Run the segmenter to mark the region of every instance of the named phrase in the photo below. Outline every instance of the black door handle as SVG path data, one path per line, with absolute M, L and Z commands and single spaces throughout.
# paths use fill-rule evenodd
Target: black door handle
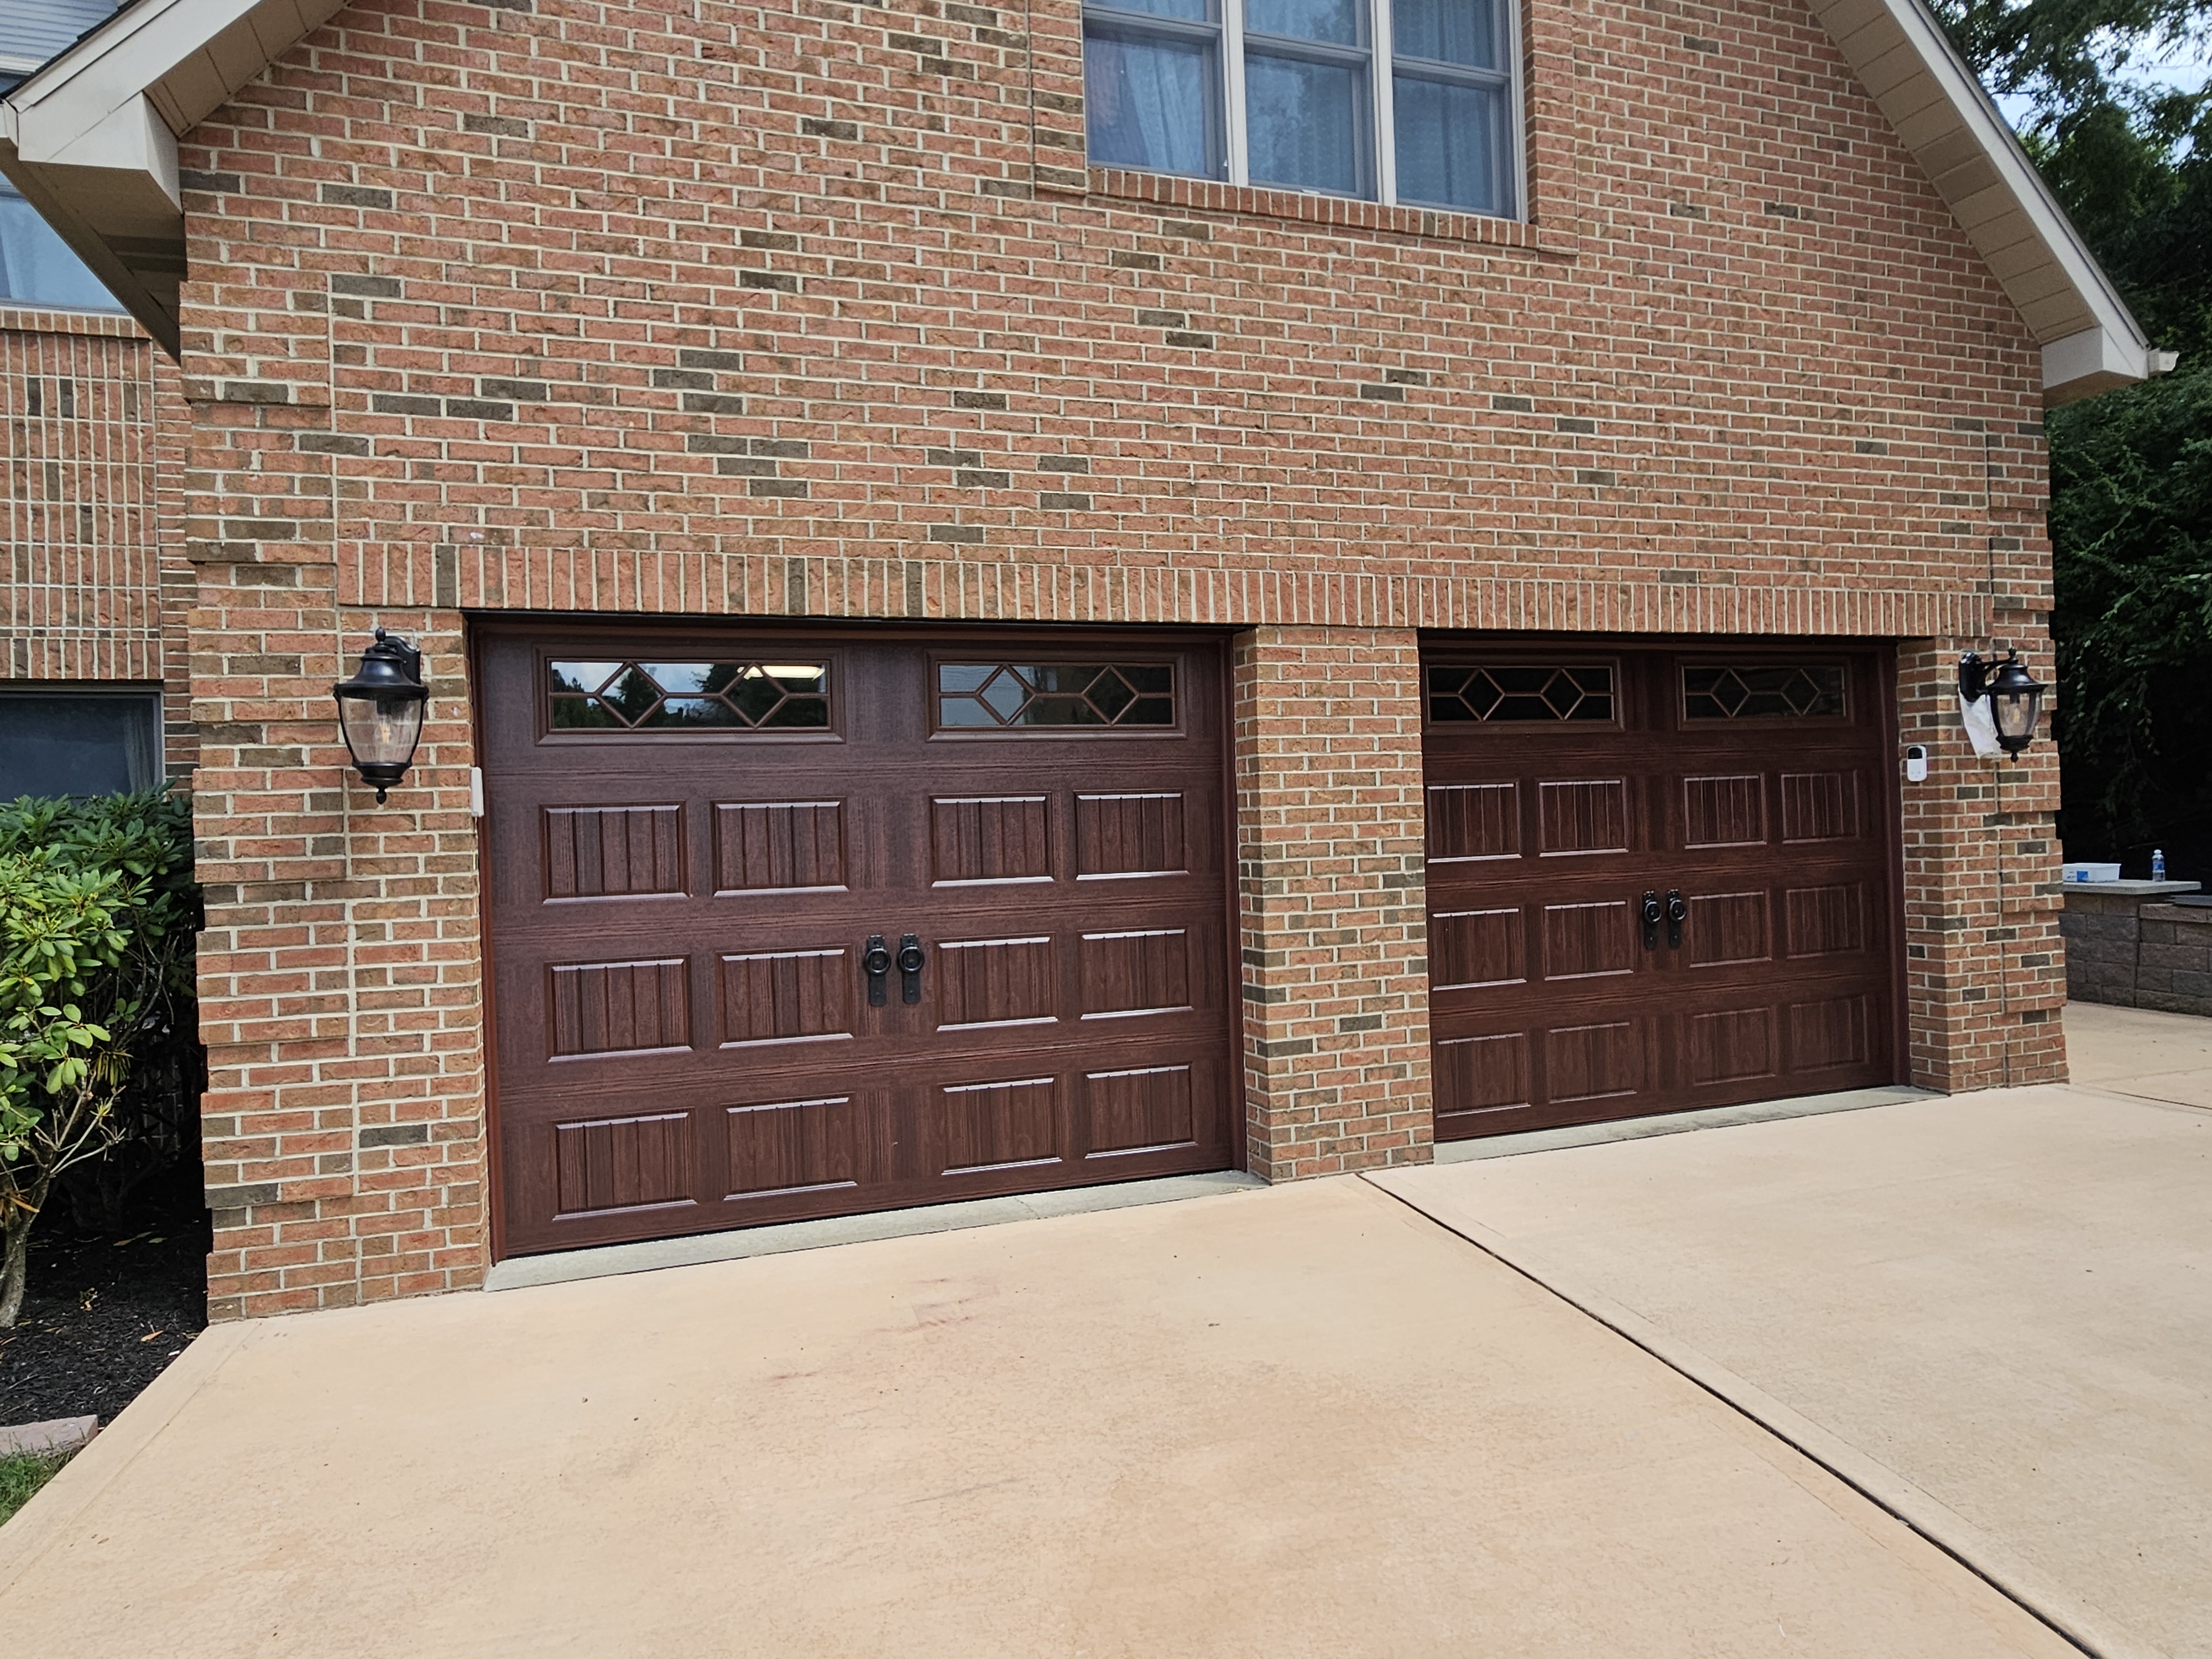
M 903 1003 L 918 1004 L 921 999 L 921 975 L 926 963 L 926 957 L 915 933 L 903 934 L 896 962 L 902 976 L 902 995 Z
M 1689 915 L 1687 903 L 1679 890 L 1670 890 L 1666 902 L 1666 915 L 1668 925 L 1668 943 L 1670 948 L 1680 948 L 1682 942 L 1682 927 Z
M 1653 890 L 1647 890 L 1643 896 L 1640 908 L 1644 948 L 1648 951 L 1656 951 L 1657 947 L 1657 927 L 1662 917 L 1662 907 L 1658 894 Z
M 887 976 L 893 964 L 892 957 L 882 935 L 870 936 L 861 963 L 868 979 L 868 1005 L 874 1007 L 885 1006 L 888 996 Z

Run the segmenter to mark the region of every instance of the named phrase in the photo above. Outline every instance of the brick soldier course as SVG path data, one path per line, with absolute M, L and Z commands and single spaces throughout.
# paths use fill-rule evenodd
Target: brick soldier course
M 1959 732 L 1953 673 L 1960 651 L 2017 646 L 2047 677 L 2050 593 L 2039 340 L 1817 18 L 1794 3 L 1525 8 L 1528 217 L 1513 222 L 1085 168 L 1080 16 L 1067 0 L 1011 10 L 929 0 L 681 7 L 392 0 L 340 10 L 183 138 L 188 270 L 180 309 L 199 828 L 210 919 L 201 951 L 213 1312 L 232 1317 L 475 1285 L 488 1267 L 487 1057 L 466 615 L 484 612 L 1185 624 L 1232 630 L 1248 1162 L 1273 1179 L 1423 1160 L 1430 1153 L 1418 647 L 1424 629 L 1897 641 L 1900 740 L 1930 745 L 1931 778 L 1904 793 L 1900 874 L 1911 1080 L 1950 1091 L 2063 1078 L 2052 746 L 2002 767 L 1972 759 Z M 431 715 L 413 773 L 381 808 L 345 769 L 328 695 L 378 624 L 418 639 L 430 659 Z

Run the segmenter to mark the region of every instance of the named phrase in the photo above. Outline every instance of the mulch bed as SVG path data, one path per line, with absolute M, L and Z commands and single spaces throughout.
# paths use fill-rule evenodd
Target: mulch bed
M 82 1233 L 74 1225 L 65 1200 L 50 1206 L 32 1235 L 26 1299 L 16 1326 L 0 1332 L 0 1425 L 93 1414 L 106 1424 L 175 1358 L 205 1324 L 205 1259 L 210 1239 L 196 1160 L 189 1167 L 150 1182 L 131 1195 L 122 1234 Z

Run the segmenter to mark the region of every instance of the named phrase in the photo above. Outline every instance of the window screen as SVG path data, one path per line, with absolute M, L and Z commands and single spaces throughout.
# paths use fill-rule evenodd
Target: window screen
M 0 690 L 0 799 L 13 799 L 21 796 L 98 795 L 155 787 L 161 781 L 160 698 L 156 690 Z

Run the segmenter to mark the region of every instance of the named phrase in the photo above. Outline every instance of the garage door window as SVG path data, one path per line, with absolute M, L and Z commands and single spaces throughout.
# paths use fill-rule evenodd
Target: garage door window
M 1173 665 L 1165 663 L 1057 664 L 940 661 L 936 667 L 939 728 L 955 730 L 1171 727 L 1176 722 Z
M 1432 723 L 1609 721 L 1614 720 L 1613 668 L 1605 665 L 1435 665 L 1428 670 L 1429 716 Z
M 1771 719 L 1840 718 L 1847 714 L 1842 665 L 1685 666 L 1681 672 L 1684 713 L 1690 720 Z
M 823 663 L 767 663 L 692 661 L 636 662 L 561 660 L 549 664 L 550 725 L 556 731 L 629 731 L 642 734 L 705 730 L 823 729 L 830 726 L 829 665 Z

